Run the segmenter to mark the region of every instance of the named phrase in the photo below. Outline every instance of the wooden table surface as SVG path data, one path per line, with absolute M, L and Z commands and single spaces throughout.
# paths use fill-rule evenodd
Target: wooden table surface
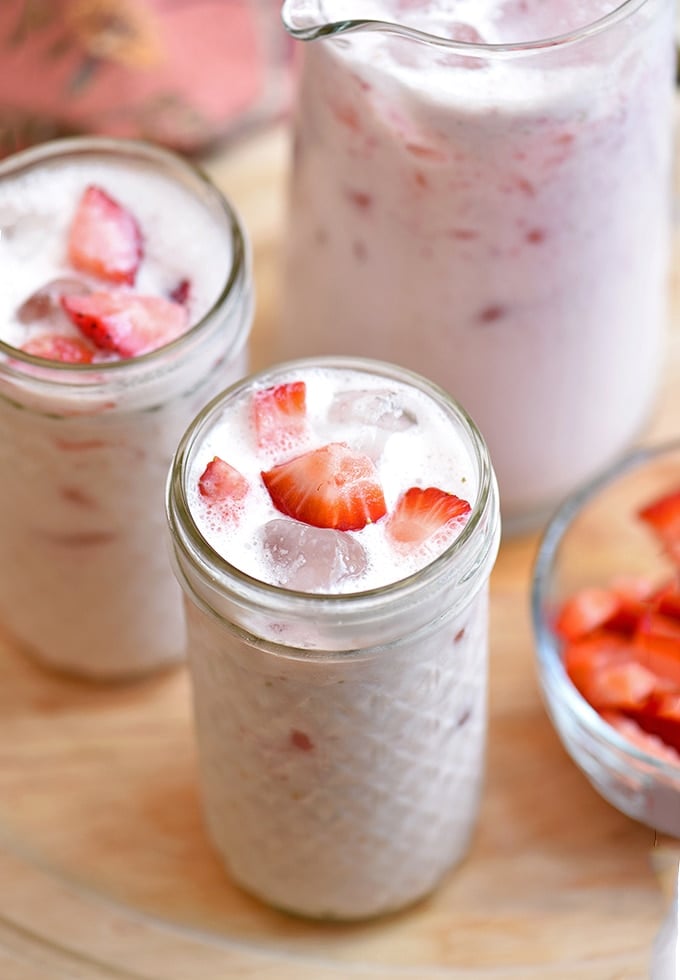
M 578 978 L 582 980 L 623 980 L 646 977 L 651 942 L 664 914 L 665 901 L 655 869 L 662 854 L 652 832 L 619 814 L 597 796 L 563 751 L 541 705 L 533 670 L 528 589 L 536 535 L 504 541 L 492 581 L 491 722 L 487 785 L 478 832 L 469 858 L 432 898 L 406 913 L 365 925 L 337 926 L 307 924 L 266 909 L 233 888 L 207 844 L 198 805 L 187 677 L 184 669 L 131 687 L 98 688 L 54 677 L 27 662 L 0 638 L 0 979 L 12 980 L 135 978 L 146 980 L 210 980 L 257 977 L 284 980 L 330 980 L 334 978 Z M 254 367 L 268 363 L 268 340 L 275 318 L 287 156 L 286 134 L 275 129 L 208 163 L 208 169 L 236 204 L 252 236 L 258 304 L 254 337 Z M 680 291 L 676 276 L 672 285 L 674 314 L 664 385 L 646 442 L 680 434 Z

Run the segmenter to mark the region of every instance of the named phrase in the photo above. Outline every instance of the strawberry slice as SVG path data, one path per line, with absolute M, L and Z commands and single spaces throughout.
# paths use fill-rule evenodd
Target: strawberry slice
M 29 354 L 49 360 L 75 364 L 88 364 L 92 362 L 94 354 L 93 349 L 84 339 L 51 333 L 48 333 L 29 339 L 20 349 Z
M 373 461 L 366 455 L 354 452 L 342 443 L 331 443 L 295 457 L 261 474 L 274 506 L 282 513 L 309 525 L 340 530 L 359 530 L 384 516 L 387 508 Z
M 444 528 L 452 526 L 461 526 L 466 522 L 471 510 L 470 504 L 462 498 L 434 487 L 424 489 L 413 486 L 402 494 L 388 520 L 386 526 L 386 533 L 395 544 L 402 545 L 417 546 Z
M 659 738 L 676 750 L 680 750 L 680 694 L 673 692 L 660 692 L 643 705 L 629 709 L 625 712 L 646 732 Z
M 584 636 L 608 621 L 618 612 L 622 601 L 614 591 L 608 588 L 591 587 L 582 589 L 565 600 L 555 621 L 554 628 L 559 635 L 568 640 L 574 640 Z
M 639 662 L 632 647 L 624 643 L 610 645 L 606 637 L 602 636 L 595 645 L 592 637 L 576 642 L 568 648 L 565 660 L 572 683 L 592 706 L 599 711 L 609 708 L 625 710 L 644 706 L 655 693 L 670 690 L 670 682 L 661 679 L 651 670 Z
M 644 730 L 637 721 L 617 711 L 607 711 L 602 713 L 603 719 L 618 731 L 622 736 L 639 749 L 650 755 L 675 765 L 680 765 L 680 754 L 672 747 L 659 737 Z
M 638 511 L 638 517 L 650 527 L 669 556 L 680 567 L 680 488 L 655 500 Z
M 238 511 L 243 500 L 249 491 L 249 484 L 245 477 L 236 469 L 216 455 L 207 465 L 199 479 L 199 492 L 207 503 L 218 505 L 225 516 L 233 517 Z
M 283 448 L 293 445 L 301 440 L 307 432 L 306 401 L 306 386 L 304 381 L 294 381 L 255 391 L 252 403 L 252 411 L 258 446 L 262 448 Z
M 666 583 L 657 590 L 653 597 L 654 608 L 664 615 L 676 620 L 680 620 L 680 584 L 674 580 Z
M 133 215 L 100 187 L 91 184 L 84 192 L 77 207 L 69 232 L 68 249 L 69 260 L 75 268 L 112 282 L 133 285 L 143 253 L 143 241 L 140 229 Z
M 188 314 L 183 306 L 161 297 L 138 295 L 124 291 L 114 292 L 97 292 L 82 296 L 62 296 L 61 305 L 75 326 L 100 349 L 117 353 L 124 358 L 134 357 L 156 349 L 179 337 L 188 327 Z

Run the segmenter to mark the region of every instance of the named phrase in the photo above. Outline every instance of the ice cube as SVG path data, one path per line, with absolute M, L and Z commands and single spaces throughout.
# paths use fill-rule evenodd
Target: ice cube
M 354 449 L 367 455 L 375 461 L 379 460 L 387 442 L 394 433 L 403 431 L 418 423 L 414 413 L 401 404 L 397 395 L 389 389 L 374 389 L 372 390 L 348 390 L 335 395 L 329 407 L 328 418 L 330 425 L 340 427 L 341 433 L 331 432 L 332 435 L 349 444 Z
M 263 549 L 271 564 L 277 584 L 300 591 L 322 593 L 335 591 L 342 582 L 360 576 L 367 568 L 367 557 L 363 546 L 346 532 L 310 526 L 293 520 L 275 519 L 264 525 L 261 532 Z
M 39 321 L 48 322 L 56 326 L 69 322 L 60 305 L 60 297 L 64 295 L 84 295 L 90 292 L 89 286 L 77 279 L 64 277 L 50 281 L 26 298 L 17 310 L 17 318 L 22 324 L 29 325 Z
M 334 397 L 329 409 L 329 420 L 342 425 L 353 424 L 362 424 L 376 427 L 392 432 L 402 431 L 416 424 L 417 420 L 415 415 L 400 403 L 397 395 L 388 389 L 377 389 L 373 390 L 352 390 L 341 392 Z

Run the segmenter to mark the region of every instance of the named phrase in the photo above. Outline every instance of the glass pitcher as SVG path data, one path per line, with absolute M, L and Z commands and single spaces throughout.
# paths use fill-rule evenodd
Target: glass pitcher
M 298 93 L 282 322 L 277 352 L 280 357 L 339 352 L 391 359 L 434 379 L 468 409 L 486 438 L 498 476 L 505 527 L 515 531 L 539 523 L 562 497 L 621 453 L 641 432 L 653 408 L 663 356 L 670 218 L 674 3 L 668 0 L 445 0 L 285 0 L 283 20 L 291 35 L 306 42 Z

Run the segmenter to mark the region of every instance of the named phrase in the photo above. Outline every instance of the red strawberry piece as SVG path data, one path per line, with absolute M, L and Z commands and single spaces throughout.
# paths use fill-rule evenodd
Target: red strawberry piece
M 564 602 L 556 618 L 554 626 L 557 633 L 564 638 L 570 640 L 577 639 L 589 633 L 609 620 L 618 612 L 622 601 L 612 589 L 606 588 L 593 587 L 581 589 Z
M 632 640 L 601 630 L 570 643 L 564 653 L 565 668 L 572 682 L 586 700 L 597 710 L 615 707 L 628 710 L 646 704 L 651 696 L 675 690 L 680 674 L 680 663 L 661 655 L 644 657 Z
M 657 590 L 653 597 L 653 604 L 655 609 L 664 615 L 676 620 L 680 620 L 680 584 L 674 580 L 665 584 Z
M 124 358 L 134 357 L 156 349 L 179 337 L 188 327 L 188 313 L 183 306 L 161 297 L 138 295 L 124 291 L 114 292 L 97 292 L 84 296 L 63 296 L 60 303 L 76 327 L 100 349 L 117 353 Z
M 662 739 L 646 731 L 634 720 L 619 712 L 613 711 L 607 711 L 602 714 L 603 719 L 614 728 L 633 745 L 640 750 L 671 764 L 680 765 L 680 754 Z M 680 739 L 677 746 L 680 750 Z
M 49 360 L 75 364 L 88 364 L 92 362 L 94 354 L 93 349 L 84 339 L 57 334 L 50 333 L 31 338 L 22 345 L 21 350 L 29 354 Z
M 385 533 L 398 545 L 417 546 L 445 528 L 464 524 L 471 510 L 470 504 L 457 496 L 434 487 L 424 489 L 413 486 L 402 494 L 388 520 Z
M 187 305 L 191 291 L 191 283 L 188 278 L 184 278 L 173 288 L 169 294 L 169 298 L 173 301 L 182 305 Z
M 258 445 L 262 448 L 282 448 L 299 442 L 307 432 L 306 403 L 306 386 L 304 381 L 294 381 L 255 391 L 252 403 L 252 410 Z
M 680 694 L 676 691 L 658 692 L 644 704 L 627 710 L 626 714 L 631 718 L 647 733 L 661 739 L 676 750 L 680 750 Z
M 676 658 L 680 668 L 680 624 L 674 619 L 663 614 L 650 611 L 641 618 L 634 637 L 638 649 L 648 656 L 655 653 Z
M 374 463 L 368 456 L 353 451 L 342 443 L 331 443 L 280 464 L 261 474 L 275 508 L 284 514 L 309 525 L 340 530 L 360 530 L 369 523 L 379 520 L 386 512 L 386 505 Z
M 653 531 L 671 559 L 680 567 L 680 488 L 657 499 L 638 511 L 638 515 Z
M 207 465 L 199 479 L 199 491 L 201 495 L 208 503 L 219 505 L 224 513 L 233 516 L 239 508 L 241 503 L 249 491 L 249 484 L 245 477 L 236 469 L 219 457 L 215 456 Z
M 69 260 L 74 267 L 82 271 L 113 282 L 133 285 L 143 253 L 143 241 L 141 231 L 133 215 L 100 187 L 91 184 L 83 193 L 70 228 L 68 246 Z

